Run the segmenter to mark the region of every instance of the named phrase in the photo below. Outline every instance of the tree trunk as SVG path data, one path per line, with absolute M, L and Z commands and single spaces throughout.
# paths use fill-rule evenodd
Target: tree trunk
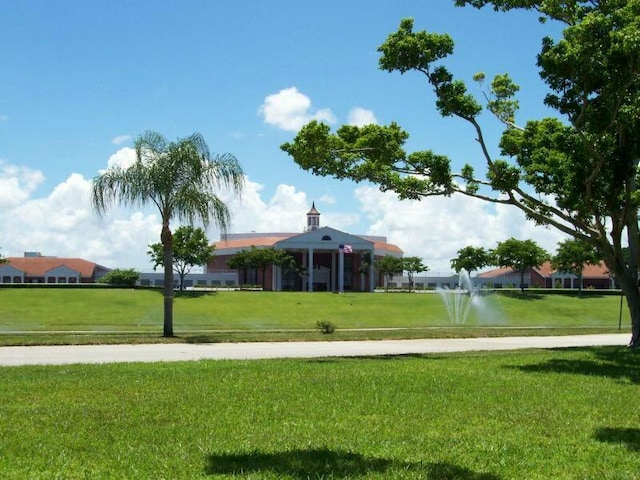
M 640 344 L 640 291 L 635 279 L 632 275 L 618 274 L 616 278 L 625 296 L 631 319 L 632 335 L 628 346 L 631 348 L 637 348 Z
M 164 286 L 163 288 L 164 298 L 164 315 L 163 336 L 170 337 L 174 336 L 173 327 L 173 301 L 174 297 L 173 282 L 173 269 L 172 246 L 172 234 L 167 222 L 162 228 L 161 239 L 163 247 Z

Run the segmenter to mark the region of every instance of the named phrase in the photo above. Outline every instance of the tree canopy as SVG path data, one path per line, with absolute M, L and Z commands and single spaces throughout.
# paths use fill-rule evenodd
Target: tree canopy
M 541 20 L 552 20 L 565 26 L 561 38 L 544 37 L 537 61 L 541 77 L 550 90 L 543 102 L 557 112 L 554 117 L 517 122 L 519 87 L 508 74 L 498 74 L 486 87 L 484 73 L 473 76 L 484 90 L 480 100 L 470 93 L 465 82 L 456 78 L 445 64 L 454 51 L 454 42 L 450 35 L 414 30 L 414 19 L 403 19 L 397 32 L 391 34 L 379 48 L 379 67 L 387 72 L 419 73 L 434 92 L 436 109 L 443 117 L 453 117 L 472 126 L 483 165 L 467 163 L 458 171 L 453 171 L 451 160 L 445 155 L 428 150 L 407 153 L 404 147 L 408 134 L 398 124 L 357 126 L 343 125 L 333 134 L 327 125 L 314 121 L 303 127 L 293 141 L 281 146 L 301 167 L 316 174 L 376 183 L 384 191 L 395 191 L 401 199 L 419 199 L 435 195 L 461 194 L 515 207 L 536 223 L 549 226 L 592 245 L 597 249 L 624 292 L 632 320 L 631 347 L 640 344 L 640 293 L 637 288 L 640 245 L 638 222 L 640 195 L 638 188 L 638 165 L 640 158 L 640 0 L 456 0 L 457 6 L 492 7 L 497 11 L 524 9 L 537 11 Z M 489 111 L 505 128 L 499 144 L 500 156 L 493 155 L 481 125 L 483 111 Z M 630 249 L 629 261 L 625 262 L 623 250 L 626 245 Z
M 582 289 L 582 278 L 585 265 L 595 265 L 599 263 L 601 259 L 596 249 L 591 245 L 581 240 L 573 239 L 569 239 L 558 244 L 558 248 L 555 255 L 551 259 L 551 264 L 557 271 L 569 273 L 578 277 L 578 287 L 580 293 Z
M 413 287 L 413 283 L 414 273 L 421 273 L 429 270 L 429 267 L 425 265 L 420 257 L 414 256 L 411 256 L 402 258 L 403 266 L 403 270 L 407 272 L 409 283 L 409 289 L 411 290 Z
M 173 234 L 173 270 L 179 277 L 179 289 L 184 291 L 184 280 L 186 276 L 192 269 L 195 265 L 206 265 L 212 260 L 215 254 L 215 246 L 210 245 L 205 232 L 202 228 L 185 225 L 177 228 Z M 154 264 L 154 270 L 159 266 L 163 266 L 163 247 L 162 243 L 149 244 L 148 254 Z
M 482 247 L 467 246 L 460 249 L 457 251 L 458 256 L 451 260 L 451 267 L 458 273 L 462 270 L 466 271 L 470 274 L 473 272 L 492 264 L 491 261 L 491 254 Z
M 491 251 L 492 264 L 502 267 L 510 267 L 520 275 L 520 287 L 524 290 L 524 276 L 527 270 L 533 268 L 541 266 L 544 262 L 548 261 L 550 257 L 549 253 L 532 240 L 520 240 L 513 238 L 498 243 L 497 247 Z
M 197 219 L 206 227 L 212 220 L 224 233 L 230 221 L 230 212 L 218 193 L 219 188 L 229 188 L 240 194 L 244 184 L 244 175 L 236 158 L 230 154 L 212 155 L 203 137 L 198 132 L 174 142 L 167 141 L 160 133 L 147 131 L 135 140 L 136 161 L 130 167 L 113 166 L 92 180 L 91 202 L 98 214 L 103 214 L 114 204 L 132 206 L 155 205 L 160 215 L 162 223 L 160 238 L 163 248 L 164 290 L 164 319 L 163 336 L 173 336 L 173 238 L 170 222 L 177 219 L 192 225 Z
M 386 255 L 376 260 L 376 266 L 378 273 L 384 276 L 386 281 L 385 284 L 385 290 L 388 290 L 389 283 L 390 283 L 394 275 L 403 273 L 404 267 L 404 263 L 402 258 L 391 255 Z

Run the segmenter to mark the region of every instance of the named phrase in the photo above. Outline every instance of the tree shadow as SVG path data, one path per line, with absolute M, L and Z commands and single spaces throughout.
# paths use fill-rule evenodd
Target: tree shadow
M 541 300 L 545 298 L 542 294 L 532 293 L 526 291 L 522 292 L 518 290 L 519 291 L 504 291 L 496 292 L 503 296 L 513 298 L 515 299 L 528 301 Z
M 199 298 L 207 296 L 217 296 L 217 291 L 195 290 L 185 290 L 181 291 L 179 290 L 175 290 L 175 298 L 187 298 L 185 299 L 194 298 Z
M 425 479 L 440 480 L 456 479 L 467 480 L 501 480 L 497 475 L 473 472 L 467 468 L 446 463 L 421 463 L 401 462 L 384 458 L 369 457 L 356 453 L 326 449 L 299 449 L 290 451 L 263 453 L 258 451 L 236 454 L 211 454 L 206 458 L 205 475 L 229 475 L 238 476 L 266 472 L 287 478 L 298 480 L 305 480 L 311 478 L 320 478 L 353 479 L 369 475 L 371 473 L 379 473 L 391 475 L 395 471 L 414 471 L 425 474 Z
M 640 358 L 637 353 L 618 346 L 613 347 L 583 347 L 572 349 L 591 353 L 594 359 L 552 359 L 537 364 L 511 367 L 525 372 L 538 373 L 556 373 L 575 374 L 591 376 L 598 376 L 628 382 L 635 384 L 640 384 Z
M 623 444 L 632 452 L 640 452 L 640 428 L 599 428 L 593 437 L 598 441 L 610 443 Z

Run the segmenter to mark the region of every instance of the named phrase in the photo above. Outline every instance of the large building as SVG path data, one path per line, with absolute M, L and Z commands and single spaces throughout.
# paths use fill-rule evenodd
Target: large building
M 214 244 L 216 248 L 216 256 L 206 269 L 207 274 L 232 276 L 237 285 L 261 283 L 265 290 L 319 291 L 349 291 L 370 292 L 382 284 L 382 280 L 375 270 L 373 262 L 367 260 L 390 255 L 402 258 L 403 252 L 398 246 L 388 243 L 386 237 L 349 234 L 320 224 L 320 214 L 314 204 L 308 213 L 305 231 L 301 233 L 249 233 L 227 234 Z M 276 266 L 269 266 L 264 273 L 264 283 L 262 280 L 263 274 L 254 270 L 245 272 L 232 269 L 227 265 L 228 260 L 240 252 L 252 248 L 273 248 L 286 251 L 302 269 L 302 274 Z
M 64 258 L 44 256 L 37 252 L 25 252 L 24 257 L 8 257 L 6 263 L 0 265 L 0 283 L 52 283 L 65 284 L 94 283 L 111 270 L 110 269 L 89 261 L 79 258 Z

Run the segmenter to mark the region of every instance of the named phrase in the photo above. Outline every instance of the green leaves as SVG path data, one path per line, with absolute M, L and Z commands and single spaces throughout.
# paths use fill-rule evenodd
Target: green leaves
M 428 33 L 424 31 L 413 33 L 413 18 L 402 19 L 398 31 L 390 35 L 387 39 L 377 50 L 382 53 L 379 63 L 380 69 L 390 72 L 396 70 L 402 73 L 413 70 L 428 71 L 432 62 L 445 58 L 453 52 L 454 42 L 449 35 L 443 34 Z

